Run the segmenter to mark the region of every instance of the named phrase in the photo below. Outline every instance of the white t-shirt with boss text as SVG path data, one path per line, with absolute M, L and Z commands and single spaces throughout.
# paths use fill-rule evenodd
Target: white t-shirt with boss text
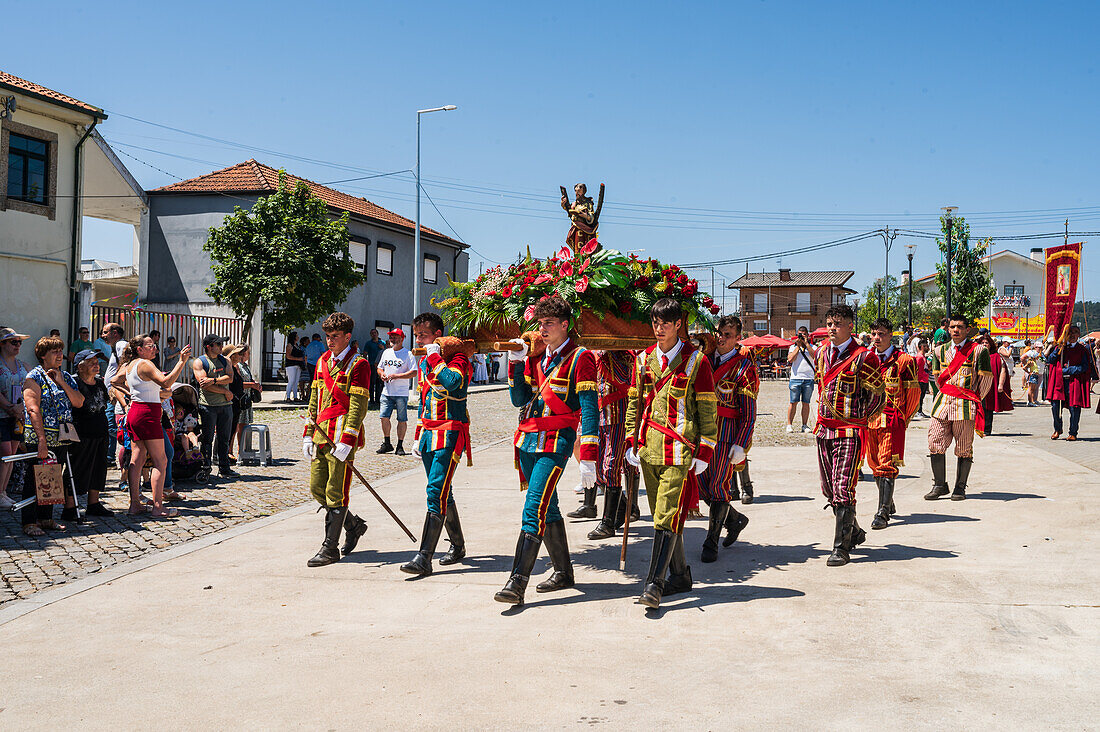
M 377 367 L 387 376 L 410 371 L 414 369 L 415 363 L 409 350 L 403 347 L 396 352 L 392 347 L 384 351 Z M 411 378 L 386 381 L 383 385 L 383 395 L 393 397 L 409 397 Z

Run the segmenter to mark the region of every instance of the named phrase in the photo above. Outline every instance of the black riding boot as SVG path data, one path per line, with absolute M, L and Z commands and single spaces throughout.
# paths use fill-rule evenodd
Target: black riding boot
M 349 511 L 345 521 L 345 527 L 344 542 L 341 548 L 341 553 L 345 556 L 349 555 L 355 548 L 359 539 L 364 535 L 368 527 L 365 520 Z
M 876 481 L 879 491 L 879 501 L 877 511 L 871 525 L 871 529 L 882 529 L 887 527 L 889 522 L 889 518 L 892 513 L 893 504 L 894 478 L 884 477 L 876 477 Z
M 711 563 L 716 561 L 718 557 L 718 543 L 727 517 L 731 509 L 729 502 L 725 501 L 714 501 L 710 505 L 708 533 L 703 543 L 701 558 L 702 563 Z
M 964 500 L 966 497 L 965 493 L 969 474 L 973 463 L 973 458 L 963 458 L 961 457 L 957 459 L 957 472 L 955 485 L 951 496 L 951 500 Z
M 444 524 L 451 547 L 446 554 L 439 559 L 439 565 L 444 566 L 454 564 L 464 559 L 466 555 L 464 538 L 461 526 L 457 506 L 448 506 Z
M 722 542 L 723 547 L 728 547 L 734 543 L 738 538 L 740 533 L 747 525 L 749 521 L 748 517 L 730 506 L 730 510 L 725 521 L 725 525 L 727 532 L 727 536 Z
M 669 574 L 663 596 L 668 596 L 688 592 L 692 589 L 692 578 L 690 568 L 686 560 L 683 535 L 677 534 L 669 566 Z
M 640 603 L 651 608 L 658 608 L 667 585 L 665 578 L 672 558 L 673 550 L 677 542 L 677 537 L 673 532 L 662 529 L 657 529 L 654 536 L 651 562 L 644 590 L 639 599 Z
M 341 557 L 338 547 L 340 534 L 346 509 L 342 507 L 327 508 L 325 514 L 325 538 L 320 549 L 315 556 L 308 560 L 307 567 L 319 567 L 338 562 Z
M 634 523 L 640 518 L 639 499 L 640 471 L 626 472 L 626 480 L 629 481 L 627 491 L 623 491 L 616 517 L 615 528 L 617 529 L 623 527 L 625 522 L 625 512 L 629 502 L 631 513 L 631 522 Z
M 741 497 L 741 502 L 746 505 L 753 503 L 754 498 L 753 485 L 748 470 L 748 462 L 746 459 L 746 464 L 742 471 L 735 473 L 740 483 Z
M 568 518 L 595 518 L 597 514 L 597 510 L 595 504 L 597 490 L 596 486 L 591 488 L 584 488 L 583 500 L 581 506 L 577 509 L 566 514 Z
M 494 599 L 499 602 L 515 605 L 522 605 L 526 588 L 543 539 L 537 535 L 525 531 L 521 531 L 518 541 L 511 575 L 502 589 L 495 594 Z
M 933 474 L 933 485 L 931 490 L 924 497 L 925 500 L 935 500 L 949 493 L 946 478 L 946 454 L 933 454 L 929 456 L 930 458 L 931 466 Z
M 588 533 L 587 537 L 594 540 L 603 539 L 615 536 L 616 532 L 615 520 L 619 505 L 622 488 L 618 485 L 605 486 L 603 509 L 601 519 L 595 529 Z
M 573 567 L 571 563 L 564 520 L 546 524 L 544 540 L 554 571 L 550 578 L 536 586 L 536 591 L 540 593 L 549 592 L 573 587 L 575 583 Z
M 827 561 L 827 566 L 842 566 L 850 561 L 849 552 L 852 546 L 852 539 L 855 523 L 855 508 L 851 506 L 834 506 L 835 527 L 833 551 Z
M 428 511 L 425 520 L 420 548 L 412 560 L 400 566 L 401 571 L 412 575 L 427 576 L 432 574 L 432 561 L 444 524 L 444 518 L 439 514 Z

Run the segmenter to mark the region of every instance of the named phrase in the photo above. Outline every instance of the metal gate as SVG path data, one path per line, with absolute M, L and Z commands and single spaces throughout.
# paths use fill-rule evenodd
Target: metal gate
M 217 334 L 233 344 L 242 342 L 244 321 L 240 319 L 191 315 L 97 305 L 91 305 L 90 338 L 98 337 L 104 325 L 110 322 L 120 323 L 127 339 L 142 333 L 159 330 L 161 334 L 160 347 L 164 348 L 169 337 L 175 337 L 179 348 L 190 343 L 194 357 L 202 354 L 202 339 L 209 333 Z

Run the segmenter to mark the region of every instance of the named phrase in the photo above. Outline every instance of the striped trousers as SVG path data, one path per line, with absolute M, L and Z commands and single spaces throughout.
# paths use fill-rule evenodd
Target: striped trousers
M 954 440 L 956 457 L 965 458 L 972 458 L 975 430 L 975 420 L 945 420 L 934 416 L 930 422 L 928 430 L 928 445 L 930 454 L 945 454 Z
M 831 506 L 854 506 L 856 502 L 856 489 L 863 460 L 863 437 L 858 436 L 840 437 L 830 439 L 818 438 L 817 442 L 822 492 Z
M 621 480 L 625 454 L 625 416 L 624 419 L 610 424 L 601 423 L 598 432 L 598 448 L 599 460 L 597 464 L 597 479 L 599 484 L 617 486 L 621 484 Z

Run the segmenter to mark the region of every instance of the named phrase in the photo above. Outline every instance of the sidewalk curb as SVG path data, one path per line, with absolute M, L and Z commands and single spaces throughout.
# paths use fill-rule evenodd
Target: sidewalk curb
M 94 574 L 41 591 L 28 598 L 12 601 L 0 609 L 0 627 L 36 610 L 151 567 L 288 519 L 317 511 L 312 502 L 305 502 L 275 514 L 261 518 L 130 561 L 104 569 Z M 371 485 L 377 489 L 422 472 L 422 467 L 414 467 L 385 477 Z M 476 454 L 508 442 L 511 438 L 506 437 L 471 450 Z M 352 491 L 352 496 L 367 495 L 367 490 L 361 483 Z

